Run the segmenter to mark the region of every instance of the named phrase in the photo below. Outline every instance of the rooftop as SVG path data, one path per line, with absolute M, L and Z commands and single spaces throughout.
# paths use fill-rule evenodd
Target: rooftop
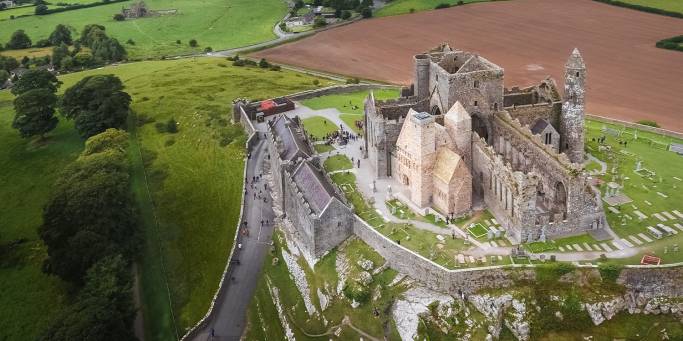
M 305 199 L 316 214 L 322 213 L 331 200 L 335 195 L 335 191 L 333 186 L 325 177 L 320 169 L 315 166 L 309 161 L 303 161 L 293 174 L 293 179 L 301 191 Z
M 282 142 L 282 150 L 280 154 L 281 159 L 286 160 L 294 160 L 299 157 L 306 158 L 313 154 L 307 142 L 298 120 L 290 118 L 285 115 L 280 115 L 273 121 L 270 124 L 276 136 Z

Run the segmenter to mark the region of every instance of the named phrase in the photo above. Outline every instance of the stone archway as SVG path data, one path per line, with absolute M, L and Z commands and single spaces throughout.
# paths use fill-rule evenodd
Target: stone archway
M 553 208 L 554 213 L 562 213 L 562 220 L 566 219 L 567 207 L 567 194 L 565 186 L 562 182 L 558 181 L 555 185 L 554 192 L 554 201 L 553 205 L 554 209 Z
M 430 115 L 438 116 L 442 115 L 441 111 L 439 107 L 440 106 L 434 105 L 431 109 L 430 113 L 432 114 Z

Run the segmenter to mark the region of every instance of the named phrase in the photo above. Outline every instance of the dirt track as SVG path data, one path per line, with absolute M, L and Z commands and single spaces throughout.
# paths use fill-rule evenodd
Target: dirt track
M 669 130 L 683 131 L 683 53 L 655 48 L 654 43 L 663 38 L 683 34 L 683 19 L 670 18 L 607 5 L 587 0 L 514 0 L 508 1 L 476 4 L 408 15 L 365 20 L 358 23 L 323 32 L 302 40 L 254 54 L 277 62 L 336 73 L 406 85 L 412 81 L 412 55 L 429 49 L 443 42 L 448 42 L 451 46 L 476 52 L 504 68 L 507 87 L 532 84 L 551 74 L 561 85 L 564 64 L 573 47 L 579 47 L 588 67 L 588 111 L 593 114 L 628 120 L 653 119 Z

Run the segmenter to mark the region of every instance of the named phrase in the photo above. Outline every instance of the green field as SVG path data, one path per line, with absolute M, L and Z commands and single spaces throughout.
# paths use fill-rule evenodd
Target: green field
M 312 109 L 317 110 L 331 108 L 335 108 L 343 113 L 357 115 L 363 115 L 364 100 L 368 95 L 370 91 L 360 91 L 344 94 L 340 94 L 317 97 L 301 101 L 302 104 Z M 376 89 L 372 91 L 376 99 L 383 100 L 400 97 L 400 93 L 398 89 Z
M 136 45 L 125 45 L 129 53 L 129 58 L 154 57 L 202 52 L 206 46 L 218 50 L 244 46 L 274 39 L 273 27 L 285 14 L 287 8 L 283 0 L 264 0 L 256 2 L 245 0 L 232 0 L 228 2 L 223 0 L 149 0 L 145 2 L 151 10 L 170 9 L 178 9 L 178 14 L 137 19 L 120 22 L 113 20 L 113 15 L 119 12 L 123 6 L 129 6 L 133 1 L 81 9 L 41 16 L 33 16 L 9 20 L 0 20 L 0 41 L 4 44 L 15 30 L 24 29 L 34 42 L 40 39 L 47 38 L 57 24 L 66 24 L 72 27 L 79 33 L 85 25 L 95 23 L 104 25 L 109 36 L 116 38 L 122 43 L 132 38 Z M 196 39 L 200 47 L 192 48 L 187 44 L 190 39 Z M 18 9 L 0 12 L 0 18 L 10 12 Z M 176 44 L 176 40 L 180 40 L 182 44 Z
M 397 15 L 435 9 L 436 6 L 440 4 L 446 4 L 453 5 L 458 3 L 458 0 L 393 0 L 374 14 L 378 17 Z M 480 2 L 483 0 L 464 0 L 464 3 Z
M 683 13 L 683 1 L 677 0 L 619 0 L 627 3 L 633 4 L 651 7 L 676 12 Z
M 309 136 L 313 136 L 316 140 L 320 140 L 324 139 L 327 135 L 336 131 L 340 128 L 336 126 L 336 124 L 325 118 L 321 116 L 314 116 L 303 120 L 304 129 Z
M 288 71 L 273 72 L 258 68 L 242 68 L 227 66 L 225 60 L 208 58 L 134 63 L 66 75 L 60 78 L 64 83 L 62 91 L 86 75 L 113 73 L 122 79 L 133 99 L 132 107 L 140 121 L 149 122 L 131 130 L 134 141 L 139 143 L 140 150 L 131 147 L 131 158 L 134 162 L 133 187 L 143 217 L 146 244 L 141 267 L 142 296 L 149 340 L 166 340 L 175 338 L 166 288 L 166 277 L 179 336 L 206 313 L 223 271 L 239 214 L 245 137 L 241 127 L 229 124 L 231 99 L 239 97 L 264 98 L 310 89 L 315 78 Z M 39 150 L 27 150 L 29 144 L 8 126 L 12 118 L 11 95 L 6 91 L 1 92 L 0 138 L 4 146 L 0 158 L 4 170 L 16 176 L 3 177 L 0 198 L 2 215 L 12 218 L 0 237 L 3 244 L 18 238 L 28 238 L 29 242 L 21 247 L 24 266 L 2 269 L 3 300 L 8 300 L 3 306 L 13 309 L 6 316 L 15 316 L 11 324 L 1 329 L 0 336 L 12 336 L 29 329 L 34 331 L 51 317 L 50 310 L 60 307 L 64 293 L 61 283 L 40 273 L 40 266 L 44 253 L 35 231 L 40 222 L 41 208 L 57 171 L 75 157 L 82 148 L 82 142 L 69 124 L 63 122 L 53 134 L 53 143 Z M 155 122 L 166 122 L 170 117 L 179 122 L 177 134 L 159 133 L 155 127 Z M 321 86 L 332 85 L 329 81 L 320 79 Z M 146 178 L 154 205 L 149 200 Z M 28 296 L 26 287 L 36 289 Z M 16 302 L 34 302 L 17 306 Z M 4 278 L 17 278 L 9 283 Z M 161 273 L 162 260 L 166 271 Z M 143 170 L 140 153 L 145 161 Z
M 332 172 L 342 170 L 352 169 L 353 165 L 350 159 L 344 155 L 336 155 L 328 157 L 324 162 L 323 166 L 326 172 Z

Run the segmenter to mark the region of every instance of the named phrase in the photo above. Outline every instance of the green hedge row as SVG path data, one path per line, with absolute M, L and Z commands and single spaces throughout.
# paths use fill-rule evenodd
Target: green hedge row
M 683 18 L 683 13 L 664 10 L 662 9 L 646 6 L 628 3 L 616 0 L 593 0 L 596 1 L 617 6 L 633 9 L 646 12 L 662 15 L 679 18 Z
M 106 0 L 104 1 L 96 2 L 84 4 L 80 4 L 72 5 L 64 7 L 60 7 L 51 9 L 48 9 L 40 14 L 36 13 L 36 15 L 45 15 L 75 10 L 100 6 L 105 5 L 122 2 L 129 1 L 127 0 Z
M 683 52 L 683 35 L 679 35 L 681 36 L 678 36 L 661 40 L 656 43 L 656 47 L 665 49 L 674 50 L 675 50 Z

